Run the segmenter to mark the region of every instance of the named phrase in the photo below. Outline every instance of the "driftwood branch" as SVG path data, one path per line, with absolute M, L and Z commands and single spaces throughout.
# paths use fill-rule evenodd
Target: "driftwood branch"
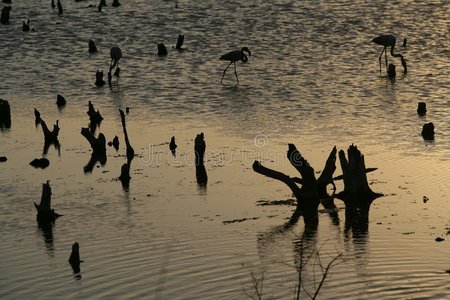
M 56 218 L 60 216 L 60 215 L 55 212 L 51 207 L 51 194 L 52 196 L 51 188 L 48 180 L 47 183 L 44 183 L 42 193 L 41 200 L 39 205 L 35 203 L 34 204 L 37 210 L 37 220 L 41 222 L 53 222 Z

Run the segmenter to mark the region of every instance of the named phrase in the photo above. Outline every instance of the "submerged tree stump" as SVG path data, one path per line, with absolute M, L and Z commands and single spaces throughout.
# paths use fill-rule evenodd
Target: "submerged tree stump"
M 59 124 L 59 120 L 56 121 L 56 124 L 53 125 L 53 129 L 51 132 L 48 128 L 44 120 L 42 120 L 42 118 L 40 123 L 44 134 L 45 143 L 48 144 L 55 144 L 55 145 L 59 144 L 58 137 L 59 131 L 60 129 Z
M 103 119 L 98 109 L 96 112 L 95 109 L 91 101 L 89 101 L 88 104 L 88 109 L 87 113 L 90 119 L 90 122 L 93 124 L 99 125 Z
M 128 190 L 129 188 L 129 184 L 131 179 L 130 172 L 130 164 L 126 163 L 124 163 L 121 168 L 121 173 L 119 177 L 117 178 L 121 181 L 123 189 Z
M 167 49 L 163 43 L 159 43 L 157 46 L 158 50 L 158 55 L 160 56 L 164 56 L 168 55 Z
M 194 142 L 195 162 L 196 172 L 196 176 L 197 182 L 200 187 L 205 188 L 207 184 L 208 178 L 206 169 L 204 163 L 204 157 L 206 149 L 206 144 L 204 138 L 204 133 L 202 132 L 203 133 L 197 134 L 197 135 Z
M 35 203 L 34 204 L 37 210 L 37 220 L 40 222 L 54 222 L 56 218 L 57 218 L 62 215 L 57 214 L 51 207 L 51 194 L 52 196 L 51 188 L 48 180 L 47 183 L 44 183 L 42 193 L 41 200 L 39 205 Z
M 10 128 L 11 126 L 11 111 L 9 102 L 6 100 L 0 99 L 0 128 Z
M 339 158 L 343 174 L 344 190 L 335 196 L 340 199 L 345 203 L 346 221 L 346 226 L 356 228 L 363 230 L 367 230 L 370 205 L 375 199 L 382 196 L 382 194 L 376 193 L 371 190 L 368 183 L 367 178 L 364 157 L 355 145 L 350 145 L 347 151 L 348 161 L 343 150 L 339 151 Z

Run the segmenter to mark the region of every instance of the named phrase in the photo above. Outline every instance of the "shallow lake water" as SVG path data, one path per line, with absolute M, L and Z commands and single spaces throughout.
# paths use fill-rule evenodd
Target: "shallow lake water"
M 319 299 L 450 299 L 450 217 L 450 70 L 449 25 L 450 5 L 447 1 L 193 1 L 174 1 L 121 0 L 122 7 L 106 6 L 101 13 L 86 6 L 98 1 L 63 1 L 63 16 L 50 8 L 50 1 L 13 1 L 9 25 L 0 25 L 0 98 L 10 101 L 12 125 L 0 130 L 0 155 L 9 159 L 0 165 L 0 299 L 247 299 L 254 291 L 251 278 L 263 279 L 263 299 L 293 299 L 298 276 L 296 266 L 303 245 L 306 252 L 319 248 L 323 266 L 341 252 L 343 257 L 332 268 L 320 292 Z M 372 190 L 385 194 L 371 205 L 368 232 L 354 235 L 345 228 L 344 204 L 337 199 L 338 219 L 321 210 L 317 231 L 307 232 L 302 220 L 292 226 L 285 226 L 295 206 L 260 206 L 261 201 L 287 200 L 294 198 L 287 186 L 252 171 L 253 160 L 292 176 L 298 176 L 286 157 L 287 143 L 294 143 L 318 173 L 333 146 L 345 150 L 353 143 L 364 153 L 366 166 L 379 168 L 367 175 Z M 96 164 L 91 173 L 83 171 L 91 156 L 91 148 L 79 130 L 88 126 L 87 104 L 90 100 L 105 118 L 99 128 L 109 142 L 116 134 L 121 142 L 118 152 L 108 146 L 106 165 Z M 378 58 L 383 47 L 370 42 L 376 36 L 389 33 L 398 37 L 395 52 L 405 55 L 409 74 L 403 75 L 400 60 L 387 56 L 398 67 L 395 81 L 380 76 Z M 44 139 L 41 127 L 34 124 L 34 107 L 50 127 L 59 119 L 61 152 L 50 146 L 47 156 L 50 167 L 36 170 L 27 163 L 43 156 Z M 40 202 L 42 184 L 49 180 L 52 188 L 52 207 L 62 215 L 50 228 L 38 228 L 33 202 Z M 118 110 L 128 107 L 127 130 L 137 156 L 132 161 L 130 189 L 126 192 L 117 178 L 126 159 L 123 134 Z M 110 47 L 121 46 L 120 79 L 100 89 L 94 85 L 96 69 L 108 72 Z M 232 66 L 226 73 L 223 85 L 219 82 L 227 62 L 218 60 L 221 55 L 247 45 L 252 53 L 247 64 L 236 63 L 240 84 L 236 86 Z M 205 133 L 207 186 L 197 185 L 194 161 L 194 138 L 201 132 Z M 317 261 L 311 261 L 302 272 L 305 290 L 313 292 L 321 278 Z M 81 273 L 74 274 L 68 260 L 73 242 L 80 244 Z M 425 122 L 433 122 L 437 130 L 434 142 L 424 141 L 420 134 Z M 418 101 L 427 102 L 428 115 L 419 118 L 416 111 Z M 173 50 L 178 34 L 185 34 L 184 52 Z M 177 155 L 173 157 L 167 145 L 173 135 L 177 138 Z M 170 53 L 165 57 L 157 57 L 157 44 L 163 42 Z M 64 95 L 68 103 L 62 110 L 56 107 L 56 94 Z M 88 54 L 88 39 L 96 41 L 98 53 Z M 29 18 L 34 32 L 22 32 L 22 22 Z M 401 46 L 404 36 L 409 40 L 406 47 Z M 436 236 L 449 239 L 437 243 Z M 338 163 L 335 175 L 342 174 Z M 336 181 L 339 192 L 343 182 Z

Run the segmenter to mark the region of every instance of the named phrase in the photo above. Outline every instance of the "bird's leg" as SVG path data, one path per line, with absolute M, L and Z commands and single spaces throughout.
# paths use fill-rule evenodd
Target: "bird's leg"
M 386 47 L 384 47 L 379 57 L 379 62 L 380 74 L 381 76 L 381 60 L 383 53 L 384 52 L 385 52 Z
M 227 67 L 226 67 L 224 71 L 221 79 L 221 83 L 222 83 L 224 76 L 229 66 L 230 66 L 232 62 L 231 61 Z
M 388 74 L 388 67 L 387 54 L 386 47 L 383 49 L 385 49 L 384 53 L 385 51 L 385 57 L 386 71 Z
M 239 83 L 239 81 L 237 73 L 236 66 L 236 65 L 234 61 L 234 66 L 235 74 L 237 81 L 237 86 Z

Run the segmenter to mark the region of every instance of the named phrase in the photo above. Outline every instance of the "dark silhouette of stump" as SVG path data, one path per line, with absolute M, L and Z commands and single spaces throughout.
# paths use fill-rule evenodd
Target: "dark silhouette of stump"
M 108 146 L 113 146 L 116 151 L 118 151 L 119 147 L 119 140 L 117 136 L 116 135 L 113 139 L 113 141 L 110 141 L 108 144 Z
M 391 80 L 392 79 L 396 77 L 396 68 L 394 64 L 389 64 L 388 71 L 388 76 Z
M 11 111 L 9 103 L 7 100 L 0 99 L 0 128 L 10 128 L 11 126 Z
M 99 110 L 95 111 L 95 109 L 91 101 L 89 101 L 88 104 L 88 109 L 87 113 L 90 119 L 91 124 L 95 127 L 95 126 L 100 124 L 102 122 L 103 118 L 100 113 Z
M 204 140 L 204 133 L 201 133 L 196 136 L 194 143 L 195 160 L 196 174 L 197 181 L 198 185 L 202 188 L 206 188 L 208 179 L 207 173 L 206 169 L 204 165 L 204 157 L 206 149 L 206 144 Z
M 184 40 L 184 35 L 179 34 L 175 48 L 176 49 L 180 51 L 186 50 L 183 48 L 182 47 Z
M 35 203 L 34 204 L 37 210 L 37 220 L 40 222 L 46 222 L 53 223 L 60 215 L 55 212 L 51 207 L 51 194 L 52 196 L 51 188 L 48 180 L 47 183 L 44 183 L 42 193 L 41 200 L 39 205 Z
M 23 25 L 22 30 L 23 32 L 27 32 L 30 31 L 30 27 L 29 23 L 30 25 L 30 21 L 28 18 L 26 22 L 24 21 L 23 20 Z
M 158 51 L 158 56 L 164 56 L 168 55 L 167 49 L 166 48 L 164 44 L 162 43 L 161 43 L 157 45 Z
M 97 52 L 97 48 L 94 41 L 91 38 L 88 43 L 89 51 L 88 49 L 89 53 L 93 53 Z
M 99 162 L 102 166 L 106 164 L 107 159 L 106 150 L 106 139 L 102 132 L 100 133 L 97 138 L 92 134 L 89 128 L 82 128 L 81 133 L 87 140 L 92 148 L 92 152 L 91 157 L 88 163 L 84 168 L 84 173 L 91 173 L 96 163 Z
M 57 95 L 57 101 L 56 103 L 58 108 L 61 108 L 65 106 L 66 105 L 66 101 L 64 97 L 62 95 L 58 94 Z
M 404 37 L 402 46 L 405 47 L 407 46 L 407 39 L 405 38 Z
M 126 127 L 125 115 L 123 111 L 120 108 L 119 110 L 123 131 L 125 139 L 126 149 L 126 155 L 128 164 L 131 164 L 132 159 L 133 160 L 135 152 L 130 143 L 129 140 Z
M 121 4 L 120 5 L 119 0 L 113 0 L 112 6 L 114 7 L 118 7 L 122 5 Z
M 104 86 L 106 82 L 103 79 L 103 71 L 101 71 L 97 70 L 96 73 L 96 78 L 95 85 L 99 87 Z
M 56 121 L 56 124 L 53 125 L 53 129 L 51 132 L 48 128 L 44 120 L 41 119 L 40 123 L 44 134 L 44 144 L 43 155 L 47 155 L 50 145 L 54 145 L 58 152 L 59 154 L 60 148 L 60 144 L 58 138 L 59 131 L 60 129 L 59 124 L 59 120 Z
M 10 20 L 10 16 L 11 6 L 4 6 L 1 12 L 0 19 L 0 23 L 4 25 L 9 25 L 10 23 L 9 18 Z
M 169 148 L 173 156 L 177 155 L 176 154 L 176 150 L 177 146 L 175 141 L 175 137 L 174 135 L 171 139 L 170 143 L 169 144 Z
M 434 130 L 435 128 L 433 123 L 431 122 L 423 124 L 423 128 L 421 134 L 425 141 L 426 140 L 434 140 L 434 136 L 435 134 Z
M 128 163 L 124 163 L 121 168 L 121 173 L 119 177 L 117 178 L 121 181 L 123 189 L 127 191 L 128 191 L 131 178 L 130 173 L 130 164 Z
M 42 119 L 41 118 L 40 112 L 35 108 L 34 109 L 35 120 L 35 124 L 37 127 L 40 123 Z
M 0 156 L 0 163 L 6 162 L 7 161 L 7 157 L 5 156 Z
M 354 144 L 347 149 L 348 161 L 343 150 L 339 151 L 339 158 L 343 174 L 344 186 L 344 190 L 335 196 L 345 202 L 346 228 L 351 228 L 358 231 L 366 232 L 368 227 L 369 210 L 372 202 L 377 198 L 382 196 L 382 194 L 376 193 L 371 190 L 368 183 L 366 174 L 367 172 L 365 165 L 364 157 Z
M 68 261 L 70 264 L 74 273 L 74 274 L 78 274 L 81 272 L 80 267 L 81 262 L 83 262 L 80 258 L 79 249 L 79 245 L 76 241 L 72 246 L 72 250 Z M 80 276 L 76 278 L 81 280 L 81 276 Z
M 12 0 L 2 0 L 2 3 L 7 4 L 11 4 L 12 2 Z
M 426 115 L 427 110 L 426 105 L 426 103 L 424 102 L 418 102 L 417 112 L 419 116 L 423 116 Z
M 50 163 L 48 159 L 46 158 L 41 158 L 39 159 L 35 159 L 29 163 L 29 164 L 35 168 L 39 168 L 44 169 L 48 167 Z

